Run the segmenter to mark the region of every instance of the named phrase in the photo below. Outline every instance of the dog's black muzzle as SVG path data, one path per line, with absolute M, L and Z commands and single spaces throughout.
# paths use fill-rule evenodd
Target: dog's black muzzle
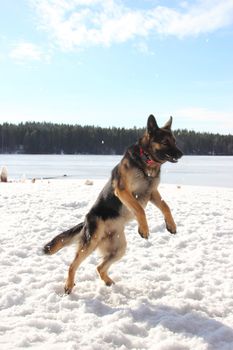
M 179 160 L 183 155 L 182 151 L 177 148 L 176 148 L 175 152 L 173 154 L 169 155 L 168 161 L 173 162 L 171 163 L 175 163 L 178 162 L 178 158 Z
M 179 159 L 183 156 L 183 152 L 177 148 L 175 148 L 170 149 L 165 152 L 158 152 L 157 156 L 159 157 L 161 161 L 165 162 L 166 161 L 170 161 L 168 162 L 174 163 L 178 162 L 178 158 Z

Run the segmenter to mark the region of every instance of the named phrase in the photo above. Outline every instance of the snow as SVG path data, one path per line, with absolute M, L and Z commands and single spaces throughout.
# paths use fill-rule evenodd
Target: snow
M 135 221 L 127 226 L 126 233 L 128 244 L 126 255 L 116 264 L 111 267 L 110 275 L 117 284 L 107 288 L 97 276 L 96 268 L 99 258 L 96 252 L 80 266 L 76 276 L 76 285 L 71 295 L 64 295 L 63 289 L 68 267 L 73 257 L 75 251 L 74 247 L 65 248 L 53 256 L 43 256 L 42 247 L 56 234 L 81 222 L 104 184 L 104 180 L 93 180 L 93 186 L 87 186 L 84 180 L 55 180 L 18 183 L 0 183 L 0 348 L 5 350 L 12 349 L 62 349 L 107 350 L 111 349 L 200 350 L 233 350 L 233 253 L 232 216 L 233 188 L 227 188 L 166 185 L 160 184 L 160 192 L 171 208 L 178 228 L 178 235 L 171 235 L 166 231 L 162 216 L 158 209 L 149 204 L 146 211 L 150 230 L 150 237 L 148 241 L 142 239 L 137 232 L 137 225 Z

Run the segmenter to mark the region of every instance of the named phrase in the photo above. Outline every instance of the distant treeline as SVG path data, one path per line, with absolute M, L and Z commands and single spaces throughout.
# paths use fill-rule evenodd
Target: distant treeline
M 46 123 L 27 122 L 18 124 L 18 125 L 6 123 L 0 125 L 0 153 L 15 153 L 40 154 L 122 154 L 127 147 L 135 142 L 143 134 L 144 130 L 135 128 L 131 129 L 119 128 L 114 127 L 110 128 L 104 128 L 92 126 L 87 126 Z M 179 129 L 174 132 L 179 146 L 186 155 L 233 155 L 233 135 L 224 135 L 207 133 L 203 133 Z

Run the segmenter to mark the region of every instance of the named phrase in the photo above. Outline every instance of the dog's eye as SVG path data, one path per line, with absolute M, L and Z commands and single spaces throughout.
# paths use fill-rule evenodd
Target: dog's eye
M 165 141 L 160 143 L 165 146 L 169 146 L 169 145 L 168 141 Z

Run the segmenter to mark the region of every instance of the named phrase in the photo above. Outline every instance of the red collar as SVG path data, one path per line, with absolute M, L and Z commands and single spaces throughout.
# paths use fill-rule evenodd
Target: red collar
M 149 154 L 145 152 L 141 146 L 140 146 L 139 150 L 140 152 L 140 156 L 145 163 L 149 166 L 155 166 L 155 165 L 159 166 L 162 164 L 158 162 L 157 162 L 150 158 Z

